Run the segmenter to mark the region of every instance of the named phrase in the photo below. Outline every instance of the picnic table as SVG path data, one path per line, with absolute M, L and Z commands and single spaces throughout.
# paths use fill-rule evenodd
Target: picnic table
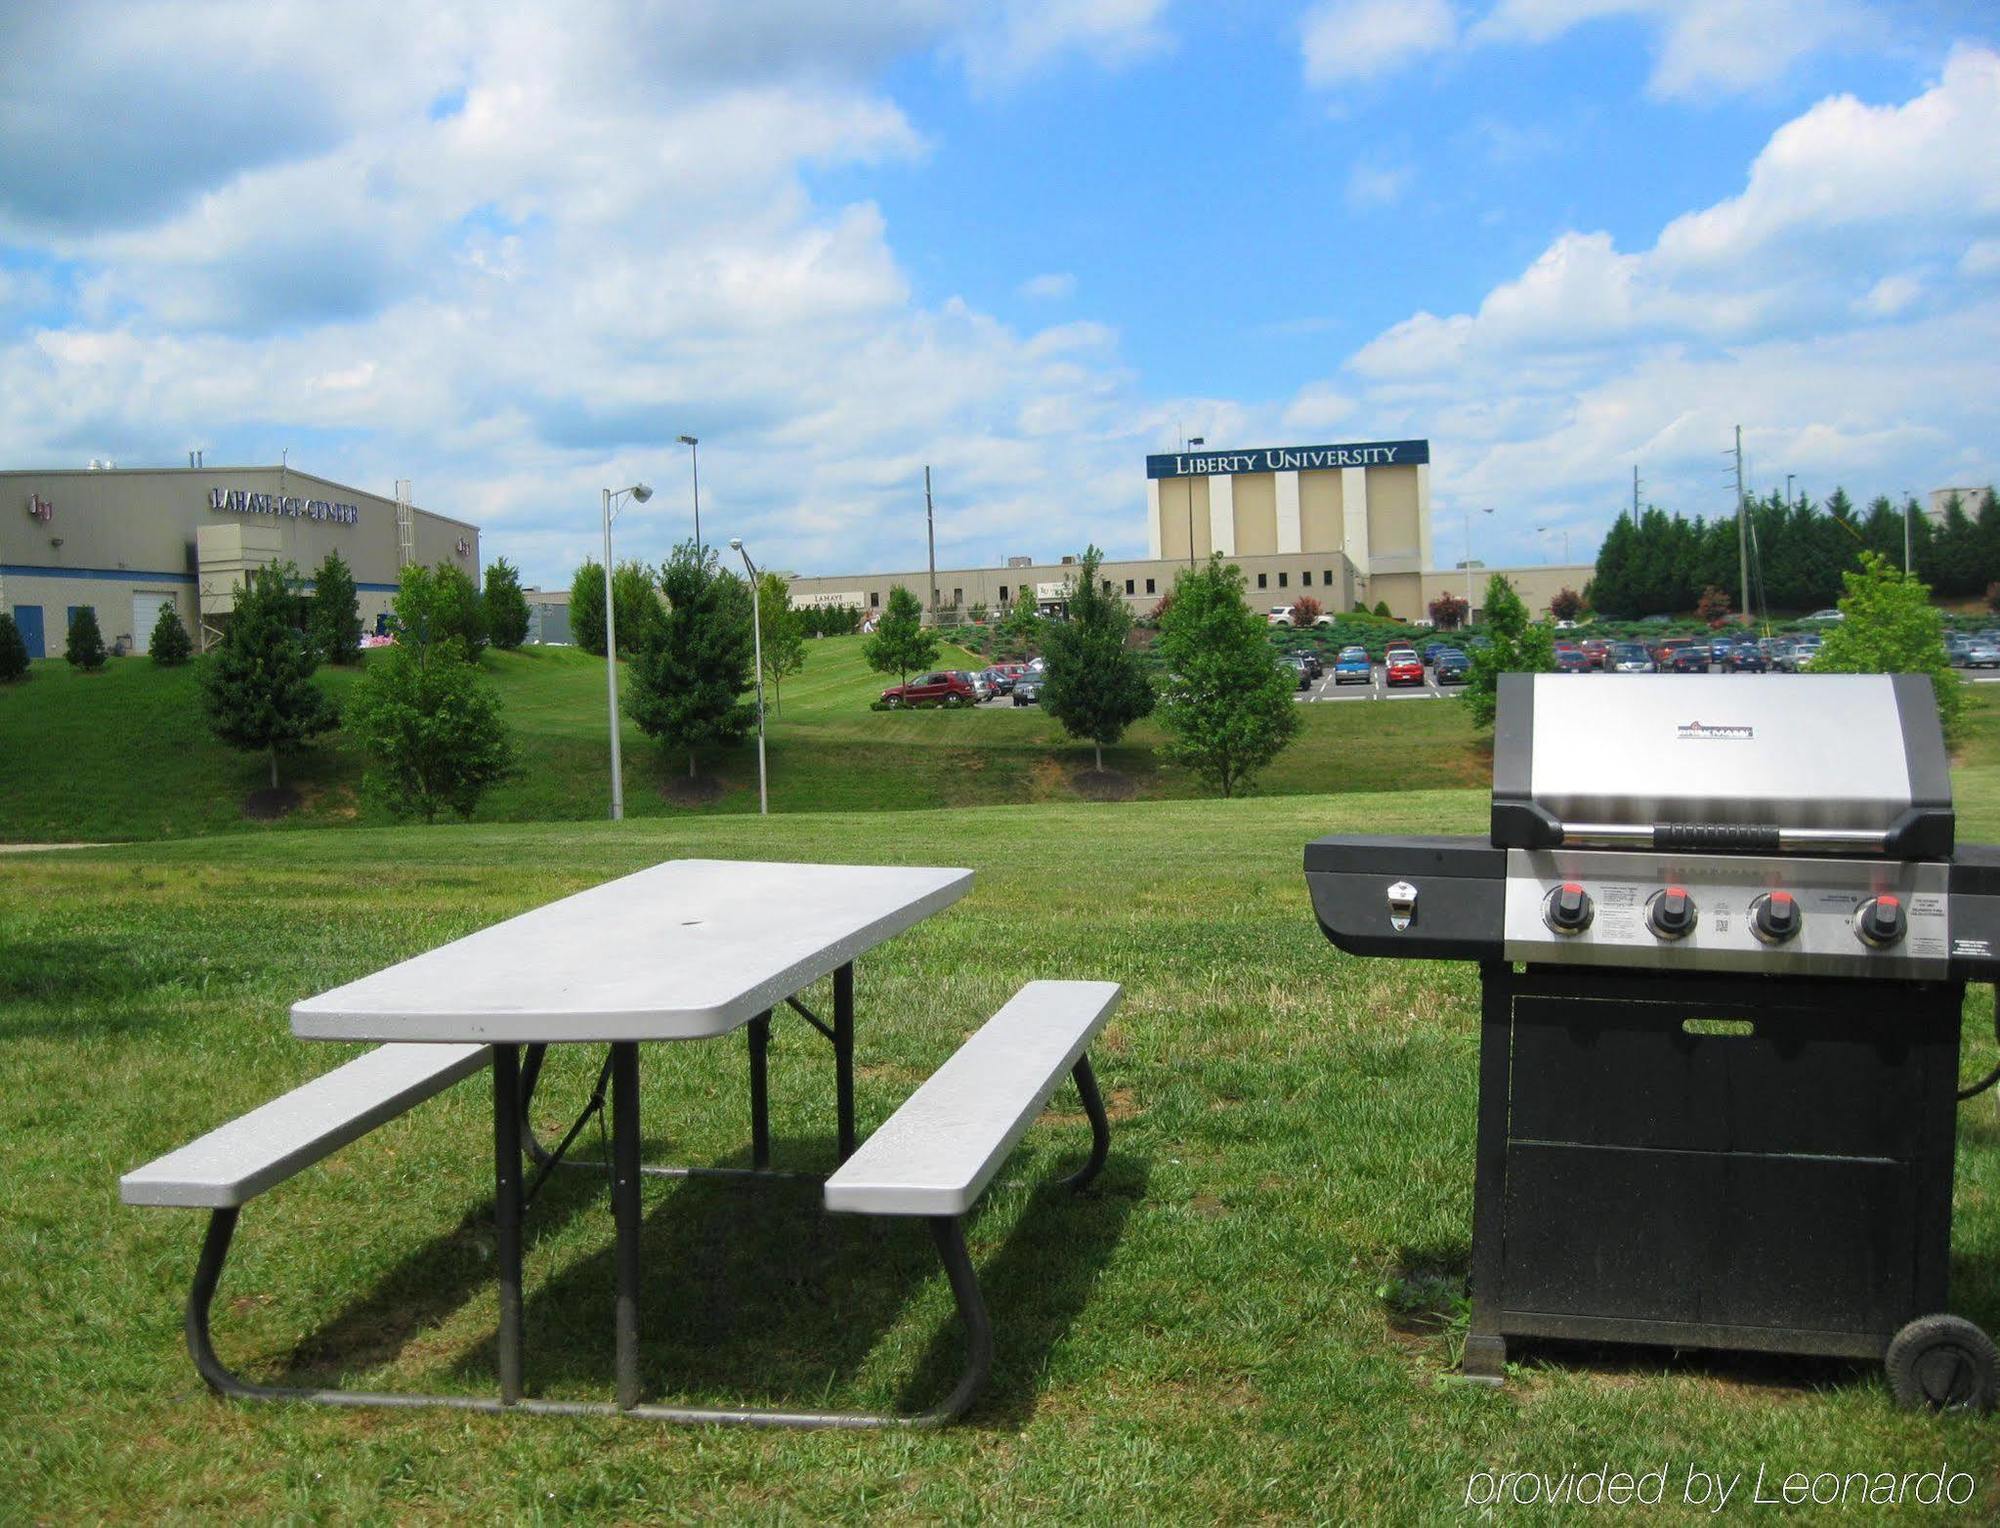
M 242 1203 L 490 1061 L 499 1298 L 497 1407 L 569 1413 L 612 1410 L 671 1421 L 735 1421 L 817 1426 L 944 1420 L 962 1411 L 986 1375 L 992 1339 L 958 1223 L 1066 1071 L 1074 1075 L 1094 1132 L 1091 1160 L 1071 1181 L 1086 1183 L 1104 1163 L 1109 1130 L 1084 1048 L 1119 999 L 1115 983 L 1030 982 L 856 1154 L 853 1101 L 854 961 L 965 895 L 974 877 L 964 869 L 674 860 L 559 900 L 294 1005 L 291 1028 L 306 1041 L 380 1041 L 377 1049 L 123 1178 L 127 1202 L 205 1206 L 214 1211 L 189 1304 L 187 1340 L 204 1377 L 222 1394 L 330 1402 L 495 1408 L 483 1398 L 286 1389 L 243 1380 L 221 1365 L 208 1341 L 208 1312 Z M 968 1374 L 947 1402 L 917 1418 L 642 1405 L 639 1365 L 641 1254 L 640 1047 L 645 1043 L 713 1040 L 748 1029 L 753 1175 L 768 1168 L 769 1130 L 765 1070 L 770 1024 L 779 1007 L 792 1009 L 832 1043 L 841 1169 L 826 1184 L 829 1209 L 927 1217 L 972 1339 Z M 611 1405 L 524 1397 L 521 1228 L 524 1206 L 604 1099 L 608 1082 L 615 1237 L 615 1400 Z M 609 1052 L 590 1103 L 552 1151 L 536 1140 L 526 1118 L 543 1057 L 550 1045 L 605 1045 Z M 800 999 L 807 987 L 832 977 L 832 1017 L 825 1021 Z M 540 1166 L 535 1183 L 523 1186 L 523 1155 Z

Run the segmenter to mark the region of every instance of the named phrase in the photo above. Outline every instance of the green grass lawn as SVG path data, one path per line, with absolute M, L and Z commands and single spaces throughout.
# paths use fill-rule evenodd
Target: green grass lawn
M 1874 1372 L 1837 1364 L 1619 1350 L 1530 1351 L 1497 1393 L 1457 1382 L 1451 1329 L 1406 1319 L 1384 1288 L 1454 1287 L 1469 1253 L 1477 1032 L 1471 967 L 1344 957 L 1314 927 L 1299 871 L 1301 844 L 1322 831 L 1480 831 L 1483 789 L 806 816 L 674 815 L 631 822 L 267 833 L 0 859 L 0 1119 L 10 1158 L 0 1182 L 0 1501 L 9 1520 L 1077 1519 L 1407 1521 L 1458 1517 L 1473 1470 L 1623 1467 L 1711 1470 L 1971 1470 L 1986 1519 L 2000 1495 L 2000 1438 L 1990 1420 L 1900 1414 Z M 1113 977 L 1129 995 L 1095 1053 L 1114 1118 L 1113 1157 L 1097 1188 L 1077 1199 L 1047 1186 L 1088 1143 L 1072 1100 L 1035 1127 L 969 1231 L 998 1330 L 995 1381 L 965 1426 L 926 1436 L 771 1434 L 593 1421 L 219 1404 L 202 1391 L 181 1345 L 180 1312 L 204 1217 L 118 1205 L 117 1175 L 349 1055 L 288 1036 L 287 1003 L 561 893 L 685 854 L 971 865 L 979 881 L 966 901 L 866 958 L 859 970 L 860 1116 L 871 1129 L 1024 979 Z M 246 1213 L 216 1314 L 224 1358 L 255 1376 L 464 1391 L 491 1389 L 490 1108 L 472 1080 L 256 1201 Z M 811 1191 L 650 1185 L 643 1369 L 656 1399 L 848 1407 L 931 1401 L 957 1365 L 959 1334 L 922 1227 L 818 1216 Z M 527 1306 L 530 1389 L 549 1396 L 603 1396 L 611 1370 L 611 1226 L 599 1179 L 563 1174 L 530 1213 Z M 742 1161 L 748 1139 L 741 1044 L 647 1051 L 647 1148 L 682 1161 Z M 2000 1119 L 1986 1098 L 1961 1113 L 1953 1307 L 2000 1329 Z M 816 1035 L 781 1019 L 772 1048 L 774 1132 L 779 1165 L 829 1165 L 831 1066 Z M 1960 774 L 1966 837 L 2000 837 L 2000 768 Z M 537 1105 L 545 1129 L 582 1101 L 596 1058 L 563 1057 Z M 1990 997 L 1969 1002 L 1964 1073 L 1991 1065 Z M 887 718 L 899 729 L 988 722 L 963 715 Z
M 194 667 L 161 671 L 144 659 L 124 659 L 97 675 L 78 675 L 59 659 L 36 663 L 30 683 L 0 689 L 0 842 L 118 840 L 206 834 L 264 827 L 243 815 L 246 799 L 267 782 L 264 759 L 224 749 L 205 730 Z M 785 812 L 920 809 L 1079 799 L 1074 776 L 1093 762 L 1090 747 L 1072 743 L 1036 708 L 885 713 L 868 709 L 886 681 L 866 668 L 858 636 L 810 642 L 807 668 L 786 682 L 768 746 L 772 809 Z M 571 648 L 528 648 L 483 657 L 519 746 L 522 773 L 487 796 L 476 819 L 483 822 L 590 821 L 607 813 L 609 764 L 603 661 Z M 1307 706 L 1300 740 L 1263 776 L 1258 788 L 1276 794 L 1481 784 L 1490 768 L 1458 706 L 1435 702 Z M 721 794 L 687 805 L 685 755 L 666 756 L 628 720 L 621 733 L 627 816 L 682 818 L 757 810 L 755 749 L 749 745 L 702 760 Z M 359 792 L 363 760 L 342 735 L 284 761 L 284 775 L 303 801 L 287 825 L 369 825 L 388 821 Z M 1148 720 L 1105 757 L 1140 800 L 1202 795 L 1197 781 L 1156 756 L 1163 732 Z M 359 679 L 358 671 L 325 669 L 319 681 L 339 700 Z M 940 663 L 979 666 L 971 655 L 947 648 Z

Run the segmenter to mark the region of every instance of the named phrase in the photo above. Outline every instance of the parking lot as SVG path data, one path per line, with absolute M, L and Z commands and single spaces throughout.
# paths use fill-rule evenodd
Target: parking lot
M 1431 669 L 1425 668 L 1423 685 L 1401 684 L 1391 688 L 1386 684 L 1384 665 L 1377 663 L 1372 666 L 1370 682 L 1364 685 L 1353 680 L 1336 685 L 1333 667 L 1330 663 L 1322 674 L 1308 689 L 1298 691 L 1296 698 L 1301 702 L 1371 700 L 1411 700 L 1447 698 L 1463 689 L 1460 684 L 1438 685 Z

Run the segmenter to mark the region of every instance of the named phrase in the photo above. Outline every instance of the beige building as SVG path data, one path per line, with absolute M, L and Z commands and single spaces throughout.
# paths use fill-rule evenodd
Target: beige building
M 1248 602 L 1265 611 L 1308 594 L 1332 614 L 1381 603 L 1402 620 L 1424 619 L 1430 601 L 1445 590 L 1464 595 L 1465 572 L 1433 567 L 1428 440 L 1168 453 L 1147 457 L 1147 559 L 1104 563 L 1100 571 L 1108 591 L 1122 594 L 1138 614 L 1150 611 L 1180 571 L 1218 551 L 1243 570 Z M 1062 601 L 1073 558 L 1047 563 L 1016 557 L 1007 568 L 938 569 L 933 602 L 928 570 L 802 577 L 792 580 L 794 604 L 847 604 L 872 614 L 898 583 L 912 591 L 927 610 L 999 609 L 1028 592 L 1046 607 Z M 1503 572 L 1537 613 L 1565 585 L 1581 590 L 1593 570 L 1589 564 L 1474 570 L 1472 598 L 1476 608 L 1491 572 Z
M 93 606 L 106 645 L 144 653 L 161 604 L 173 604 L 198 647 L 205 648 L 221 633 L 246 574 L 266 564 L 290 561 L 308 578 L 329 552 L 339 551 L 355 578 L 364 630 L 389 611 L 404 563 L 456 563 L 477 582 L 480 567 L 478 527 L 416 508 L 405 497 L 386 498 L 280 465 L 272 467 L 104 469 L 0 472 L 0 608 L 13 614 L 33 657 L 60 655 L 72 612 Z

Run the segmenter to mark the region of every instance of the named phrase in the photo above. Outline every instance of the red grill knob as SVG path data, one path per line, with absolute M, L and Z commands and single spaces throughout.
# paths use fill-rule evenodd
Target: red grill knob
M 1758 938 L 1769 944 L 1782 944 L 1797 936 L 1802 926 L 1802 920 L 1795 900 L 1789 892 L 1774 891 L 1760 896 L 1752 902 L 1752 929 Z
M 1647 924 L 1657 936 L 1664 939 L 1680 939 L 1686 937 L 1695 927 L 1697 919 L 1696 907 L 1685 888 L 1678 886 L 1668 886 L 1654 896 L 1647 910 Z
M 1572 934 L 1580 932 L 1589 926 L 1594 916 L 1594 908 L 1592 900 L 1581 884 L 1565 881 L 1551 892 L 1547 904 L 1546 919 L 1550 927 L 1559 933 Z
M 1891 946 L 1901 941 L 1907 931 L 1907 921 L 1900 899 L 1894 895 L 1884 894 L 1863 903 L 1857 912 L 1855 924 L 1857 935 L 1864 943 L 1878 948 Z

